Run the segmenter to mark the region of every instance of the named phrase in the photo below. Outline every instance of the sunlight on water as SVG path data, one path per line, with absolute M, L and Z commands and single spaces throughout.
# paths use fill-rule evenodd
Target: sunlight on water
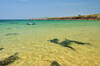
M 0 66 L 8 65 L 9 66 L 99 66 L 100 64 L 100 22 L 99 20 L 95 21 L 97 20 L 36 20 L 38 21 L 32 20 L 0 20 Z M 27 25 L 27 23 L 31 23 L 29 22 L 36 23 L 35 25 Z

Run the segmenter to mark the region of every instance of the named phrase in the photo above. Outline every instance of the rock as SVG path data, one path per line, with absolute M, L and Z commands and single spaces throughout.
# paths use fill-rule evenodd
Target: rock
M 34 23 L 27 23 L 27 25 L 37 25 Z
M 60 66 L 60 64 L 58 62 L 54 61 L 53 61 L 50 66 Z
M 5 48 L 0 48 L 0 50 L 3 50 Z
M 18 59 L 19 59 L 18 54 L 19 53 L 16 53 L 12 55 L 7 58 L 6 58 L 2 60 L 0 60 L 0 66 L 6 66 L 12 63 Z
M 10 33 L 6 34 L 6 36 L 9 36 L 18 35 L 18 33 Z

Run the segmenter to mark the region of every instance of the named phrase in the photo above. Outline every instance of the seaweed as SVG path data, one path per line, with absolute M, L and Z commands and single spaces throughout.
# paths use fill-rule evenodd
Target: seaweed
M 4 49 L 5 48 L 0 48 L 0 51 Z
M 19 34 L 17 33 L 10 33 L 6 34 L 6 36 L 17 35 Z
M 16 60 L 19 59 L 18 54 L 19 53 L 16 53 L 12 55 L 7 58 L 3 59 L 5 60 L 0 60 L 0 66 L 6 66 L 12 63 Z
M 50 66 L 60 66 L 60 64 L 58 62 L 54 61 L 53 61 Z
M 70 46 L 70 45 L 74 43 L 74 44 L 85 45 L 86 44 L 90 45 L 92 44 L 88 43 L 78 41 L 66 39 L 61 42 L 58 41 L 60 40 L 56 38 L 48 41 L 50 41 L 50 42 L 61 45 L 61 46 L 69 48 L 73 50 L 76 50 L 74 48 Z

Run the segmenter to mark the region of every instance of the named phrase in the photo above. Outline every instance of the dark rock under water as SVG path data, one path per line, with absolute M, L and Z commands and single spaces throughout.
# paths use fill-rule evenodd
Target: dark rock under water
M 19 53 L 16 53 L 12 55 L 7 58 L 3 59 L 4 60 L 0 60 L 0 66 L 6 66 L 12 63 L 16 60 L 19 59 L 18 54 Z
M 64 41 L 60 42 L 59 43 L 59 39 L 55 38 L 56 39 L 48 40 L 49 41 L 53 43 L 58 44 L 62 46 L 67 47 L 71 49 L 76 50 L 74 48 L 70 46 L 70 45 L 74 43 L 75 44 L 83 45 L 87 44 L 88 45 L 92 45 L 90 43 L 82 42 L 74 40 L 65 39 Z
M 4 49 L 5 48 L 0 48 L 0 51 Z
M 17 35 L 19 34 L 17 33 L 10 33 L 6 34 L 6 36 Z
M 58 62 L 54 61 L 53 61 L 50 66 L 60 66 L 60 64 Z

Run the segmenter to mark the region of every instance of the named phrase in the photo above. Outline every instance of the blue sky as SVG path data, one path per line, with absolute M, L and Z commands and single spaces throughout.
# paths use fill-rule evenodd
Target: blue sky
M 0 19 L 24 19 L 33 18 L 48 17 L 56 17 L 71 16 L 75 16 L 79 14 L 85 15 L 86 14 L 100 14 L 100 0 L 0 0 Z

